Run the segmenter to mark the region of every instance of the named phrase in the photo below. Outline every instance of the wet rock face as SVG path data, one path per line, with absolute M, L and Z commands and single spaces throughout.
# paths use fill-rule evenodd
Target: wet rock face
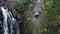
M 3 17 L 1 9 L 0 12 L 0 21 L 3 21 Z
M 1 1 L 8 1 L 6 0 L 0 0 Z
M 2 6 L 6 4 L 6 0 L 5 1 L 3 0 L 2 1 L 0 0 L 0 6 Z
M 10 0 L 0 0 L 0 6 L 7 6 L 10 11 L 11 9 L 11 7 Z
M 0 12 L 0 34 L 3 34 L 3 17 L 1 9 Z

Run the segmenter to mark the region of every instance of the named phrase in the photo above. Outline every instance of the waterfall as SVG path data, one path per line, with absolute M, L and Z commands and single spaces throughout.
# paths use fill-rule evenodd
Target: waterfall
M 19 31 L 19 25 L 15 18 L 13 16 L 11 12 L 9 11 L 8 10 L 8 9 L 3 8 L 5 7 L 1 7 L 1 8 L 3 15 L 4 19 L 3 22 L 3 26 L 4 34 L 9 34 L 8 31 L 8 26 L 7 22 L 8 20 L 7 20 L 9 16 L 9 21 L 10 27 L 10 34 L 16 33 L 14 34 L 20 34 Z M 13 29 L 15 26 L 15 30 Z
M 11 17 L 11 31 L 12 31 L 12 27 L 13 29 L 12 25 L 16 24 L 15 25 L 16 29 L 16 34 L 19 34 L 19 26 L 18 28 L 19 25 L 16 20 L 13 16 L 11 12 L 9 10 L 9 13 Z M 11 33 L 12 33 L 12 32 L 11 32 Z
M 1 7 L 1 8 L 3 15 L 4 18 L 3 23 L 4 34 L 8 34 L 8 29 L 7 18 L 7 14 L 8 10 L 6 9 L 3 8 L 5 7 Z

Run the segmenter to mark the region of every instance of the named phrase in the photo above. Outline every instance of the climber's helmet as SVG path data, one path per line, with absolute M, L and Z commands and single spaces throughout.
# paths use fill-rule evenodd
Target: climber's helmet
M 35 18 L 38 18 L 39 14 L 40 13 L 35 13 Z

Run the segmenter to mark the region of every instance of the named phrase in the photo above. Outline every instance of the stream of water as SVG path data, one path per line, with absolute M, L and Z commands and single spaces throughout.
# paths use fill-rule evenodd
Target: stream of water
M 14 17 L 13 16 L 11 12 L 7 10 L 9 9 L 7 8 L 1 7 L 1 8 L 3 15 L 4 18 L 3 23 L 3 28 L 4 34 L 20 34 L 19 31 L 19 27 L 18 23 Z M 8 25 L 8 21 L 7 23 L 8 19 L 7 21 L 8 18 L 9 16 L 9 20 L 10 28 L 10 33 L 8 33 L 9 30 Z M 13 29 L 14 28 L 16 29 Z

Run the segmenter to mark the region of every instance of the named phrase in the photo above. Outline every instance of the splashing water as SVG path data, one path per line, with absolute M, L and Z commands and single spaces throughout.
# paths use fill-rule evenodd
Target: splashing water
M 4 20 L 3 20 L 3 30 L 4 30 L 4 34 L 9 34 L 8 32 L 8 25 L 7 22 L 8 20 L 7 20 L 9 16 L 10 21 L 9 22 L 10 23 L 10 34 L 13 34 L 13 32 L 16 32 L 16 34 L 19 34 L 19 26 L 16 20 L 13 16 L 12 14 L 10 11 L 8 11 L 8 9 L 5 9 L 4 7 L 1 7 L 1 9 L 3 14 Z M 15 30 L 13 30 L 13 27 L 15 27 Z M 14 26 L 13 25 L 14 25 Z

